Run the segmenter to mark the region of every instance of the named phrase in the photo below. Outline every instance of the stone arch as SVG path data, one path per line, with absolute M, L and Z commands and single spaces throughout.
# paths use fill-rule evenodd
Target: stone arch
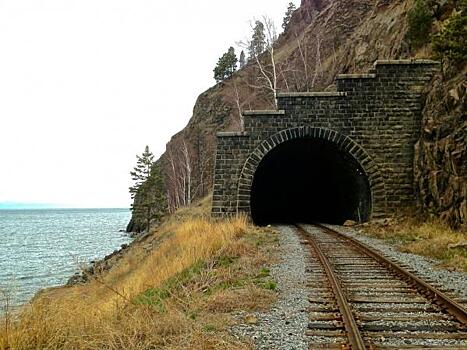
M 313 138 L 320 139 L 334 143 L 341 149 L 345 151 L 353 157 L 363 170 L 369 182 L 371 199 L 371 216 L 376 217 L 382 215 L 386 212 L 386 193 L 384 181 L 376 163 L 363 148 L 351 138 L 336 131 L 330 129 L 318 127 L 303 126 L 283 130 L 264 141 L 251 153 L 245 162 L 241 171 L 238 183 L 237 194 L 237 213 L 243 212 L 251 215 L 250 200 L 251 202 L 251 190 L 255 174 L 258 167 L 263 158 L 273 149 L 279 145 L 291 140 L 302 138 Z

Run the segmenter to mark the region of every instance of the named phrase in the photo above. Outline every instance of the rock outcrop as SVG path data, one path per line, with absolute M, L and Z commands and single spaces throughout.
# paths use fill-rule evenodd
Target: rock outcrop
M 419 198 L 420 208 L 432 216 L 439 217 L 445 222 L 456 228 L 466 228 L 467 220 L 467 120 L 465 112 L 467 103 L 467 89 L 466 68 L 460 72 L 445 65 L 443 74 L 438 74 L 427 91 L 427 97 L 423 112 L 422 130 L 421 137 L 416 146 L 415 167 L 415 183 Z

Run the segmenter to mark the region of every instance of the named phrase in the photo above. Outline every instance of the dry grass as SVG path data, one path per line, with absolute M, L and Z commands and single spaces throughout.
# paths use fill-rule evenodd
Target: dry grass
M 232 322 L 231 310 L 253 310 L 266 307 L 274 298 L 275 283 L 270 277 L 266 267 L 270 260 L 269 255 L 275 248 L 277 239 L 274 233 L 257 229 L 249 225 L 245 218 L 237 218 L 225 221 L 215 221 L 206 217 L 203 203 L 190 210 L 184 208 L 157 230 L 132 246 L 111 270 L 94 277 L 88 283 L 71 287 L 51 289 L 42 293 L 15 318 L 9 317 L 1 323 L 9 326 L 0 328 L 0 349 L 152 349 L 156 348 L 177 349 L 228 349 L 249 348 L 251 344 L 239 342 L 228 334 L 227 329 Z M 148 251 L 148 241 L 154 247 Z
M 373 222 L 362 226 L 362 230 L 366 235 L 373 236 L 387 240 L 394 244 L 402 251 L 416 254 L 440 260 L 440 267 L 446 268 L 450 270 L 467 271 L 467 233 L 453 230 L 446 225 L 434 220 L 423 221 L 412 217 L 406 217 L 384 221 L 386 222 Z

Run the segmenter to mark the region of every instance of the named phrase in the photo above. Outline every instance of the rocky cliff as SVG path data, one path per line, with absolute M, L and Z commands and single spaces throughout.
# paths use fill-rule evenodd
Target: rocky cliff
M 435 77 L 427 92 L 427 96 L 423 114 L 421 137 L 416 146 L 415 167 L 415 184 L 419 198 L 419 204 L 425 213 L 438 218 L 456 228 L 463 227 L 465 230 L 467 223 L 467 121 L 465 110 L 467 103 L 467 91 L 466 69 L 458 70 L 452 70 L 450 66 L 445 66 L 442 73 Z
M 407 38 L 408 24 L 407 15 L 414 5 L 412 0 L 302 0 L 301 6 L 295 12 L 285 32 L 280 35 L 275 45 L 275 53 L 278 75 L 278 89 L 282 91 L 294 91 L 333 90 L 334 77 L 340 73 L 352 73 L 368 71 L 376 59 L 433 58 L 430 41 L 414 50 Z M 421 210 L 438 216 L 455 227 L 466 225 L 467 215 L 466 195 L 467 191 L 465 93 L 466 88 L 465 63 L 453 65 L 447 61 L 444 68 L 427 89 L 420 140 L 417 147 L 415 182 Z M 241 128 L 240 110 L 274 108 L 273 95 L 266 89 L 258 88 L 261 76 L 254 62 L 248 64 L 231 78 L 202 93 L 195 104 L 192 116 L 187 126 L 167 143 L 167 150 L 161 158 L 167 180 L 168 191 L 177 194 L 168 204 L 172 208 L 193 198 L 205 196 L 212 186 L 212 174 L 216 132 Z M 456 6 L 456 1 L 429 0 L 428 4 L 433 22 L 431 32 L 437 32 Z M 184 147 L 188 150 L 191 167 L 189 188 L 191 196 L 187 197 L 186 167 L 180 165 L 184 158 L 178 151 Z M 180 184 L 180 172 L 185 173 Z

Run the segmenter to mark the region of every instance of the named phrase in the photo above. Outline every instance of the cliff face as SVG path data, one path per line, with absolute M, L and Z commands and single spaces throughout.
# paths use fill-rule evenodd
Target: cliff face
M 282 91 L 297 91 L 332 90 L 335 76 L 341 73 L 359 73 L 367 71 L 376 59 L 398 59 L 416 56 L 420 58 L 431 56 L 430 49 L 412 50 L 405 39 L 408 28 L 407 13 L 413 6 L 412 1 L 394 0 L 302 0 L 300 8 L 296 10 L 286 31 L 278 38 L 275 47 L 278 75 L 278 89 Z M 423 113 L 422 137 L 417 146 L 415 185 L 420 198 L 420 208 L 440 216 L 454 226 L 466 224 L 466 197 L 465 138 L 465 73 L 451 67 L 451 75 L 438 75 L 427 89 L 427 98 Z M 265 89 L 254 88 L 261 84 L 260 75 L 255 65 L 251 62 L 231 78 L 202 93 L 195 104 L 192 116 L 186 128 L 172 137 L 161 160 L 167 180 L 168 191 L 178 195 L 168 204 L 173 207 L 187 200 L 186 168 L 179 150 L 184 147 L 188 148 L 191 179 L 189 186 L 192 199 L 206 195 L 212 186 L 212 174 L 216 131 L 239 130 L 241 124 L 238 110 L 274 108 L 272 94 Z M 184 181 L 181 185 L 180 172 Z
M 444 67 L 444 74 L 439 74 L 433 81 L 427 93 L 426 103 L 423 112 L 422 130 L 421 137 L 416 146 L 415 167 L 415 184 L 419 197 L 419 203 L 422 209 L 432 216 L 439 217 L 445 222 L 454 227 L 467 226 L 467 120 L 465 112 L 467 101 L 467 85 L 465 65 L 462 71 L 449 71 L 451 67 Z

